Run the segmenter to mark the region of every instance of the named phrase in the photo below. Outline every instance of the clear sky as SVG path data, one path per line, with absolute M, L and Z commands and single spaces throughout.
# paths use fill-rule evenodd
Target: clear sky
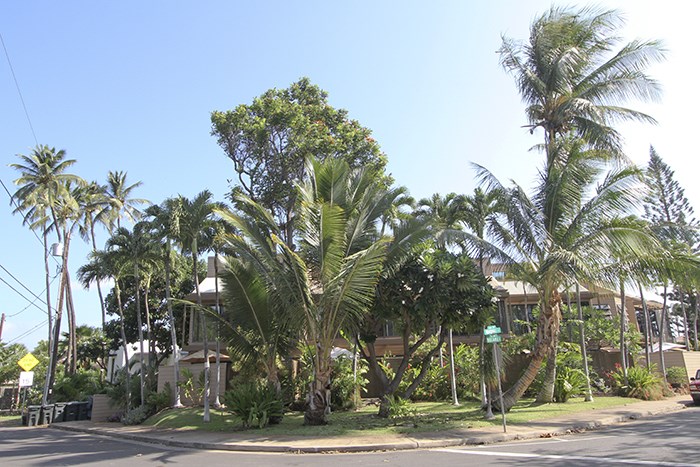
M 127 170 L 129 180 L 144 182 L 137 195 L 157 203 L 179 193 L 190 197 L 208 187 L 221 201 L 234 174 L 231 164 L 210 134 L 210 111 L 231 109 L 272 87 L 283 88 L 305 75 L 328 92 L 331 105 L 349 110 L 350 116 L 371 129 L 389 159 L 389 171 L 418 198 L 436 193 L 469 193 L 476 187 L 470 161 L 486 166 L 499 177 L 530 186 L 543 157 L 527 150 L 542 139 L 521 128 L 527 121 L 512 78 L 499 67 L 497 51 L 503 35 L 526 40 L 531 19 L 551 6 L 549 1 L 496 0 L 488 2 L 448 1 L 273 1 L 255 2 L 213 1 L 29 1 L 1 3 L 0 28 L 39 143 L 66 150 L 77 162 L 72 171 L 88 180 L 105 181 L 108 170 Z M 700 211 L 697 147 L 692 136 L 698 129 L 694 110 L 700 107 L 697 86 L 696 20 L 700 15 L 700 3 L 689 1 L 608 1 L 597 4 L 623 11 L 628 23 L 620 33 L 625 39 L 663 39 L 669 52 L 665 63 L 652 67 L 652 74 L 666 90 L 661 103 L 630 106 L 649 112 L 660 122 L 657 126 L 628 125 L 621 127 L 630 159 L 645 165 L 650 143 L 674 170 L 692 204 Z M 23 342 L 31 348 L 47 335 L 46 315 L 1 281 L 5 281 L 28 298 L 34 298 L 10 274 L 43 298 L 43 261 L 40 241 L 12 215 L 7 194 L 0 190 L 0 311 L 8 315 L 2 337 L 4 342 Z M 12 192 L 17 173 L 7 165 L 36 145 L 6 60 L 0 50 L 0 178 Z M 100 314 L 96 291 L 76 290 L 76 310 L 79 322 L 99 326 Z M 76 239 L 71 256 L 71 271 L 83 264 L 88 249 Z M 99 244 L 107 238 L 101 231 Z

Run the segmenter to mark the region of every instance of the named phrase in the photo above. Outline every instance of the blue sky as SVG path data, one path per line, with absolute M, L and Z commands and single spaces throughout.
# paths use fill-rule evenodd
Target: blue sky
M 65 149 L 77 162 L 73 171 L 87 180 L 104 181 L 109 170 L 126 170 L 130 180 L 144 182 L 137 195 L 157 203 L 178 193 L 191 197 L 207 187 L 221 200 L 233 175 L 232 165 L 210 135 L 209 113 L 247 103 L 271 87 L 283 88 L 305 75 L 328 92 L 331 105 L 347 109 L 352 117 L 371 129 L 389 158 L 389 172 L 417 198 L 447 192 L 471 192 L 475 186 L 471 161 L 486 166 L 503 180 L 513 179 L 526 186 L 533 181 L 542 156 L 527 150 L 541 139 L 522 128 L 526 117 L 512 78 L 499 67 L 497 51 L 503 34 L 525 40 L 531 20 L 551 5 L 549 1 L 500 0 L 488 2 L 445 1 L 433 2 L 398 1 L 314 2 L 152 1 L 148 2 L 30 1 L 4 2 L 0 9 L 0 28 L 39 143 Z M 700 108 L 696 92 L 694 23 L 700 9 L 694 2 L 602 1 L 598 4 L 623 11 L 628 24 L 620 33 L 625 39 L 644 38 L 664 39 L 669 60 L 651 69 L 666 91 L 662 103 L 634 105 L 658 118 L 659 126 L 628 125 L 621 127 L 630 159 L 644 164 L 650 143 L 674 169 L 692 204 L 700 210 L 700 189 L 694 179 L 698 166 L 693 134 L 697 131 L 693 109 Z M 5 191 L 0 192 L 2 237 L 0 277 L 28 297 L 32 296 L 8 275 L 8 271 L 36 294 L 43 295 L 43 263 L 40 243 L 12 212 Z M 6 58 L 0 54 L 0 161 L 0 178 L 12 192 L 17 173 L 6 165 L 35 145 Z M 8 315 L 2 340 L 22 342 L 31 347 L 46 336 L 45 315 L 0 281 L 0 311 Z M 77 321 L 97 326 L 101 320 L 95 291 L 76 290 Z M 83 263 L 88 248 L 76 240 L 71 255 L 72 271 Z

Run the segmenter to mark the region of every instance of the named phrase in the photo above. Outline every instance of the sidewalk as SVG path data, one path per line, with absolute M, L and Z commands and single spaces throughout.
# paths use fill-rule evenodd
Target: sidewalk
M 407 436 L 402 435 L 321 437 L 305 437 L 279 436 L 274 438 L 258 435 L 254 431 L 227 433 L 216 433 L 187 430 L 168 430 L 145 426 L 126 426 L 116 423 L 95 423 L 88 421 L 56 423 L 51 428 L 94 434 L 169 446 L 213 450 L 310 453 L 331 452 L 351 452 L 449 447 L 464 445 L 475 445 L 554 436 L 607 426 L 631 420 L 684 409 L 691 404 L 690 396 L 677 396 L 660 401 L 642 401 L 621 407 L 578 413 L 521 425 L 508 426 L 505 434 L 501 426 L 476 429 L 453 430 L 437 433 L 420 433 Z

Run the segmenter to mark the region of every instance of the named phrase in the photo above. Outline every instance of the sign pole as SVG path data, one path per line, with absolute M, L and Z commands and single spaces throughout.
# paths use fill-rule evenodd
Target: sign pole
M 501 377 L 499 360 L 498 355 L 498 345 L 495 341 L 493 344 L 493 351 L 496 369 L 498 385 L 499 396 L 500 404 L 500 409 L 502 417 L 503 430 L 506 434 L 506 418 L 505 411 L 503 403 L 503 395 L 501 381 Z

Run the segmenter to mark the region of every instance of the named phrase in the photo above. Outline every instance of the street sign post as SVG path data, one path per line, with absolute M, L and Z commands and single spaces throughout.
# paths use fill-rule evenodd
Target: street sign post
M 507 432 L 505 411 L 503 407 L 503 394 L 500 373 L 500 363 L 498 343 L 502 342 L 502 335 L 501 337 L 502 330 L 500 327 L 493 325 L 485 327 L 483 333 L 486 339 L 486 343 L 493 344 L 493 357 L 495 362 L 498 385 L 499 397 L 502 417 L 502 421 L 504 433 Z
M 486 338 L 486 342 L 491 344 L 492 343 L 498 343 L 502 342 L 502 336 L 499 334 L 496 334 L 492 335 L 487 335 Z

